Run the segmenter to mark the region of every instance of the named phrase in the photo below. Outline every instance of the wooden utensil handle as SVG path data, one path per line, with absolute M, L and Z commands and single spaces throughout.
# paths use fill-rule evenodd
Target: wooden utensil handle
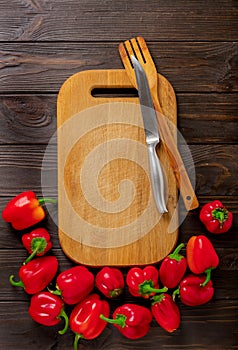
M 188 211 L 197 208 L 199 204 L 194 191 L 183 162 L 180 154 L 175 143 L 173 136 L 171 132 L 164 116 L 163 116 L 161 107 L 158 98 L 153 96 L 153 101 L 155 109 L 157 112 L 157 117 L 159 126 L 159 130 L 161 138 L 165 147 L 166 152 L 169 158 L 170 163 L 173 169 L 177 184 L 177 186 L 183 199 L 185 207 Z

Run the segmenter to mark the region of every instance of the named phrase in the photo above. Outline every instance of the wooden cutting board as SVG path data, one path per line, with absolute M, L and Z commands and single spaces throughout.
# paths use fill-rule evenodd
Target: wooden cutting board
M 124 70 L 91 70 L 77 73 L 69 78 L 62 86 L 58 95 L 57 108 L 58 170 L 58 233 L 61 246 L 66 255 L 76 263 L 98 267 L 105 266 L 124 266 L 153 264 L 161 260 L 172 251 L 176 244 L 178 236 L 177 220 L 178 216 L 175 210 L 177 203 L 177 191 L 174 175 L 162 145 L 158 146 L 158 153 L 163 169 L 167 186 L 167 202 L 168 214 L 160 215 L 156 208 L 150 186 L 147 150 L 139 103 L 139 99 L 135 97 L 113 97 L 105 95 L 101 97 L 95 97 L 91 94 L 95 88 L 104 89 L 116 89 L 133 88 Z M 158 93 L 164 115 L 168 118 L 170 127 L 176 140 L 176 100 L 174 91 L 168 80 L 158 73 L 159 88 Z

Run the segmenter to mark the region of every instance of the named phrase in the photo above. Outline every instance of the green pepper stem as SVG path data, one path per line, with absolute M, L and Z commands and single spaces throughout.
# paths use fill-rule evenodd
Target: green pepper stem
M 64 310 L 65 309 L 62 309 L 60 314 L 59 314 L 58 318 L 63 318 L 65 322 L 65 325 L 63 329 L 59 331 L 57 332 L 62 335 L 66 333 L 67 329 L 68 329 L 69 321 L 68 317 Z
M 56 204 L 57 202 L 57 200 L 52 198 L 40 198 L 39 200 L 38 198 L 39 205 L 44 205 L 42 204 L 49 203 Z
M 180 296 L 180 289 L 179 286 L 176 290 L 175 289 L 172 295 L 172 297 L 173 300 L 174 302 L 177 295 Z
M 210 280 L 211 278 L 211 272 L 213 268 L 211 267 L 212 268 L 208 268 L 206 271 L 205 269 L 206 277 L 205 281 L 201 284 L 200 285 L 201 287 L 205 287 Z
M 9 278 L 9 280 L 12 286 L 20 287 L 25 288 L 25 287 L 22 281 L 20 279 L 18 282 L 14 281 L 14 275 L 11 275 Z
M 77 350 L 78 348 L 78 343 L 79 339 L 85 338 L 80 334 L 76 333 L 75 332 L 74 346 L 74 350 Z
M 23 265 L 27 264 L 28 262 L 32 260 L 35 255 L 40 251 L 41 251 L 43 247 L 47 245 L 46 241 L 42 236 L 41 240 L 39 236 L 38 242 L 35 244 L 35 248 L 32 252 L 31 255 L 29 255 L 27 259 L 23 262 Z
M 48 291 L 54 295 L 61 296 L 62 294 L 61 290 L 57 289 L 56 290 L 52 290 L 48 287 L 47 286 Z
M 174 260 L 179 261 L 184 257 L 180 254 L 179 255 L 180 250 L 186 245 L 183 243 L 181 243 L 181 244 L 177 246 L 175 250 L 169 255 L 169 259 L 170 258 Z
M 217 220 L 218 220 L 221 226 L 222 226 L 222 225 L 226 220 L 227 222 L 228 216 L 228 212 L 226 208 L 217 208 L 213 210 L 212 211 L 212 217 Z
M 120 326 L 122 328 L 124 328 L 126 325 L 126 319 L 127 317 L 125 315 L 121 314 L 117 314 L 115 319 L 111 319 L 106 317 L 102 314 L 100 314 L 99 318 L 111 324 L 116 324 Z
M 168 291 L 168 288 L 166 287 L 164 287 L 160 289 L 158 289 L 151 287 L 149 283 L 147 284 L 141 285 L 140 290 L 142 293 L 142 295 L 149 293 L 163 293 Z

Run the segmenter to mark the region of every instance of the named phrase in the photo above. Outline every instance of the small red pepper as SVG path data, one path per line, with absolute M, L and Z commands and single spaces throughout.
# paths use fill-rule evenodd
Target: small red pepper
M 172 333 L 173 332 L 179 327 L 180 323 L 180 311 L 177 305 L 170 295 L 167 293 L 162 293 L 164 294 L 157 295 L 152 298 L 153 301 L 151 309 L 154 317 L 157 322 L 162 328 L 168 332 Z
M 187 267 L 187 263 L 186 259 L 183 255 L 179 254 L 180 250 L 185 246 L 182 242 L 174 251 L 174 252 L 166 257 L 162 262 L 159 270 L 159 274 L 160 280 L 165 287 L 170 288 L 175 288 L 179 283 L 183 277 L 186 271 Z
M 195 306 L 202 305 L 210 301 L 212 298 L 214 294 L 214 290 L 213 285 L 211 280 L 204 286 L 203 286 L 205 279 L 206 281 L 206 276 L 204 275 L 198 275 L 188 274 L 180 283 L 179 287 L 173 293 L 173 299 L 175 299 L 176 295 L 180 295 L 179 296 L 183 304 L 190 306 Z
M 78 346 L 78 342 L 80 338 L 85 339 L 93 339 L 97 337 L 102 333 L 106 326 L 106 322 L 100 318 L 101 313 L 108 317 L 110 312 L 110 308 L 108 302 L 100 299 L 99 295 L 95 294 L 91 294 L 85 299 L 74 307 L 69 319 L 70 328 L 75 334 L 74 346 L 74 350 L 77 350 Z
M 61 296 L 63 300 L 66 304 L 72 305 L 81 302 L 84 298 L 90 294 L 94 287 L 94 276 L 86 267 L 82 266 L 75 266 L 71 268 L 64 271 L 59 274 L 56 280 L 56 291 L 49 291 L 52 293 Z
M 122 294 L 124 287 L 124 278 L 122 273 L 119 269 L 115 268 L 108 267 L 104 267 L 97 273 L 96 278 L 96 286 L 106 297 L 111 298 L 117 297 Z
M 36 322 L 46 326 L 53 326 L 58 324 L 61 320 L 62 317 L 65 322 L 65 327 L 59 331 L 59 334 L 63 334 L 67 331 L 68 327 L 68 317 L 64 310 L 64 305 L 62 299 L 57 296 L 53 295 L 49 292 L 45 291 L 46 292 L 40 292 L 34 295 L 31 299 L 29 310 L 29 313 L 33 320 Z
M 20 230 L 30 227 L 43 220 L 45 216 L 45 212 L 41 205 L 47 202 L 56 203 L 56 200 L 48 198 L 37 199 L 35 193 L 31 191 L 26 191 L 21 193 L 8 202 L 2 213 L 2 217 L 6 222 L 10 222 L 15 229 Z
M 232 213 L 227 210 L 219 200 L 215 200 L 211 202 L 206 204 L 201 208 L 200 217 L 199 215 L 201 221 L 205 226 L 208 231 L 215 234 L 219 234 L 227 232 L 231 227 L 233 221 L 233 217 Z
M 136 339 L 141 338 L 147 334 L 150 328 L 150 324 L 152 320 L 152 314 L 150 310 L 146 307 L 134 304 L 125 304 L 115 309 L 113 316 L 112 314 L 113 319 L 110 319 L 103 314 L 100 315 L 100 318 L 105 321 L 112 324 L 126 337 L 130 339 Z
M 25 261 L 24 264 L 25 264 L 31 260 L 35 256 L 41 256 L 43 255 L 52 248 L 52 244 L 50 235 L 46 229 L 42 228 L 38 228 L 28 233 L 23 235 L 22 238 L 22 242 L 24 246 L 27 250 L 30 255 Z
M 207 277 L 203 284 L 204 286 L 208 283 L 211 278 L 211 271 L 217 267 L 219 263 L 219 259 L 217 254 L 211 242 L 207 237 L 203 235 L 193 236 L 188 240 L 186 251 L 187 257 L 187 262 L 190 269 L 193 273 L 197 274 L 206 273 Z
M 139 296 L 147 299 L 147 298 L 158 293 L 167 292 L 168 288 L 159 289 L 158 278 L 158 270 L 153 266 L 147 266 L 143 269 L 136 267 L 131 268 L 128 272 L 126 278 L 126 282 L 129 288 L 129 292 L 134 296 Z
M 14 286 L 19 286 L 25 289 L 26 293 L 30 294 L 34 294 L 39 292 L 43 290 L 52 280 L 55 276 L 57 272 L 58 266 L 58 262 L 55 256 L 47 256 L 43 257 L 37 258 L 29 262 L 25 265 L 21 266 L 19 271 L 19 275 L 20 281 L 16 282 L 13 275 L 10 276 L 10 283 Z

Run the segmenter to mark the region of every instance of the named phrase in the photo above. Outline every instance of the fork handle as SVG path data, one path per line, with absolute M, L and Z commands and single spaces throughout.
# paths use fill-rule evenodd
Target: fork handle
M 188 211 L 197 208 L 199 205 L 198 201 L 191 183 L 186 170 L 182 159 L 172 134 L 166 121 L 166 117 L 160 117 L 159 113 L 162 114 L 162 111 L 157 95 L 153 94 L 153 101 L 157 116 L 159 128 L 160 135 L 174 173 L 177 182 L 177 186 L 180 191 L 181 196 L 182 196 L 185 207 Z

